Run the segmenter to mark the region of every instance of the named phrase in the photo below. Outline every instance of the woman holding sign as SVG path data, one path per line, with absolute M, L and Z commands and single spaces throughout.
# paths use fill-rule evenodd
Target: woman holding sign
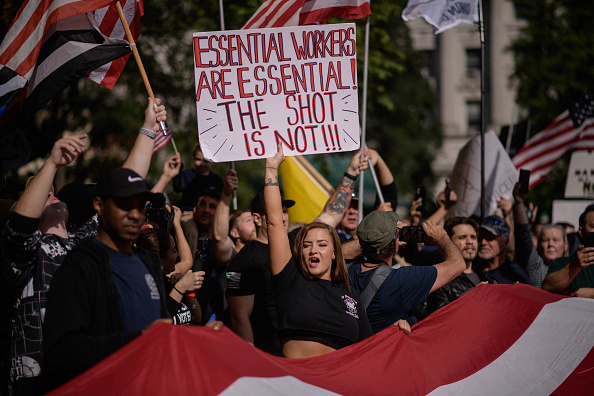
M 290 358 L 302 358 L 322 355 L 352 344 L 373 334 L 365 310 L 359 303 L 359 296 L 356 291 L 350 289 L 346 265 L 342 254 L 340 240 L 334 228 L 319 222 L 311 223 L 303 227 L 297 235 L 293 253 L 291 253 L 288 235 L 283 226 L 281 198 L 278 179 L 278 167 L 285 159 L 280 143 L 277 153 L 272 157 L 266 159 L 265 182 L 264 195 L 270 255 L 270 266 L 277 298 L 279 318 L 279 332 L 282 338 L 284 356 Z

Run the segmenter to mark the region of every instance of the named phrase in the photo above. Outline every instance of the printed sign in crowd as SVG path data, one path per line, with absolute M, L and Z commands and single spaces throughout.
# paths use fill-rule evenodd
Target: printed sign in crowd
M 197 112 L 198 116 L 198 136 L 205 158 L 215 162 L 220 162 L 264 158 L 275 155 L 279 141 L 286 156 L 336 152 L 357 150 L 360 145 L 356 59 L 356 35 L 355 24 L 333 24 L 322 26 L 309 26 L 284 28 L 193 33 L 193 39 Z

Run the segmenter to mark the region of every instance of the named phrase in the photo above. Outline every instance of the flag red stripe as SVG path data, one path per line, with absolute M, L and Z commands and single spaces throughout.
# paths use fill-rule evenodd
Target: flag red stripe
M 274 5 L 274 1 L 268 1 L 263 4 L 243 27 L 242 29 L 249 29 L 253 27 L 270 9 Z M 280 2 L 281 4 L 290 0 L 281 0 Z M 257 26 L 255 27 L 260 27 L 260 24 Z
M 218 395 L 241 377 L 271 378 L 291 376 L 309 384 L 341 394 L 406 395 L 421 395 L 471 377 L 481 371 L 484 375 L 495 361 L 501 362 L 505 370 L 516 373 L 519 369 L 508 358 L 524 354 L 514 349 L 525 334 L 529 337 L 528 345 L 538 345 L 528 330 L 537 318 L 542 332 L 554 321 L 555 333 L 546 334 L 553 341 L 564 326 L 582 328 L 566 337 L 569 341 L 553 345 L 558 348 L 582 338 L 578 345 L 592 344 L 588 336 L 594 326 L 589 303 L 548 293 L 527 285 L 482 285 L 415 325 L 411 334 L 406 336 L 393 326 L 368 339 L 324 356 L 304 359 L 286 359 L 269 355 L 244 342 L 227 328 L 217 331 L 203 327 L 158 325 L 53 393 L 62 394 L 111 394 L 124 392 L 160 394 L 164 393 Z M 594 364 L 585 351 L 572 367 L 578 367 L 591 385 L 594 378 Z M 562 306 L 541 315 L 544 307 L 557 302 L 569 303 L 575 310 Z M 515 375 L 517 386 L 538 386 L 539 377 L 526 384 L 522 383 L 524 375 Z M 489 377 L 496 386 L 507 379 L 505 371 Z M 567 323 L 561 313 L 572 311 Z M 134 362 L 146 362 L 140 372 Z M 179 367 L 192 367 L 192 376 Z M 562 364 L 552 368 L 562 371 L 554 374 L 564 374 Z M 589 388 L 578 387 L 578 394 Z M 580 326 L 576 326 L 575 317 L 580 318 Z M 172 379 L 160 382 L 156 377 Z M 504 354 L 508 359 L 498 360 Z M 162 360 L 171 363 L 162 366 Z
M 594 348 L 592 348 L 586 357 L 573 372 L 550 396 L 555 396 L 578 395 L 583 394 L 584 389 L 592 389 L 592 372 L 594 369 Z
M 303 5 L 303 1 L 299 1 L 292 4 L 291 5 L 283 14 L 279 16 L 277 20 L 272 23 L 270 27 L 281 27 L 285 26 L 288 21 L 296 14 L 300 11 Z
M 358 19 L 371 15 L 371 11 L 369 1 L 359 6 L 349 6 L 321 9 L 308 12 L 302 12 L 300 15 L 300 20 L 299 24 L 302 25 L 312 24 L 318 22 L 326 21 L 331 18 Z
M 27 21 L 14 21 L 11 27 L 17 29 L 23 24 L 22 29 L 18 32 L 9 30 L 5 39 L 11 40 L 4 51 L 0 55 L 0 63 L 6 65 L 12 60 L 12 62 L 17 62 L 13 70 L 21 75 L 26 76 L 34 66 L 41 46 L 41 42 L 44 35 L 53 23 L 64 18 L 82 13 L 89 12 L 102 7 L 109 3 L 109 0 L 84 0 L 73 2 L 68 2 L 67 0 L 55 1 L 49 1 L 47 0 L 40 3 Z M 30 47 L 29 53 L 23 60 L 14 58 L 18 51 L 22 50 L 25 45 L 25 50 Z M 30 2 L 27 2 L 22 5 L 17 14 L 19 17 Z M 35 43 L 27 42 L 32 35 L 36 39 Z M 10 36 L 17 34 L 14 38 Z

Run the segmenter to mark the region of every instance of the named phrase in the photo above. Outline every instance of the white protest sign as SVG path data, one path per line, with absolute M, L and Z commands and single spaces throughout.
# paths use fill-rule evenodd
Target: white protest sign
M 193 37 L 198 136 L 204 156 L 214 162 L 234 161 L 270 157 L 277 152 L 277 143 L 281 142 L 286 156 L 348 151 L 357 150 L 360 144 L 356 63 L 356 36 L 355 23 L 281 28 L 194 33 Z
M 591 204 L 594 204 L 594 201 L 588 200 L 553 200 L 552 211 L 552 219 L 551 223 L 555 224 L 561 222 L 565 222 L 573 225 L 576 231 L 579 229 L 579 217 L 584 212 L 585 208 Z
M 451 177 L 451 188 L 457 193 L 458 201 L 451 211 L 454 216 L 463 216 L 480 215 L 481 182 L 480 157 L 480 136 L 469 141 L 460 151 Z M 518 172 L 496 135 L 494 131 L 489 131 L 485 135 L 485 215 L 491 214 L 497 210 L 497 200 L 502 196 L 511 200 L 514 186 L 518 179 Z
M 566 181 L 565 198 L 594 198 L 594 152 L 582 151 L 577 151 L 572 154 Z

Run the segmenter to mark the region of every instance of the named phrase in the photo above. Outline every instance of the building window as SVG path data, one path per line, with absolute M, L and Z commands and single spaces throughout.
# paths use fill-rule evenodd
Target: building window
M 466 49 L 466 72 L 468 77 L 473 78 L 480 78 L 481 68 L 481 49 Z
M 481 101 L 466 101 L 467 112 L 467 116 L 468 132 L 470 136 L 473 136 L 479 134 L 481 129 Z

